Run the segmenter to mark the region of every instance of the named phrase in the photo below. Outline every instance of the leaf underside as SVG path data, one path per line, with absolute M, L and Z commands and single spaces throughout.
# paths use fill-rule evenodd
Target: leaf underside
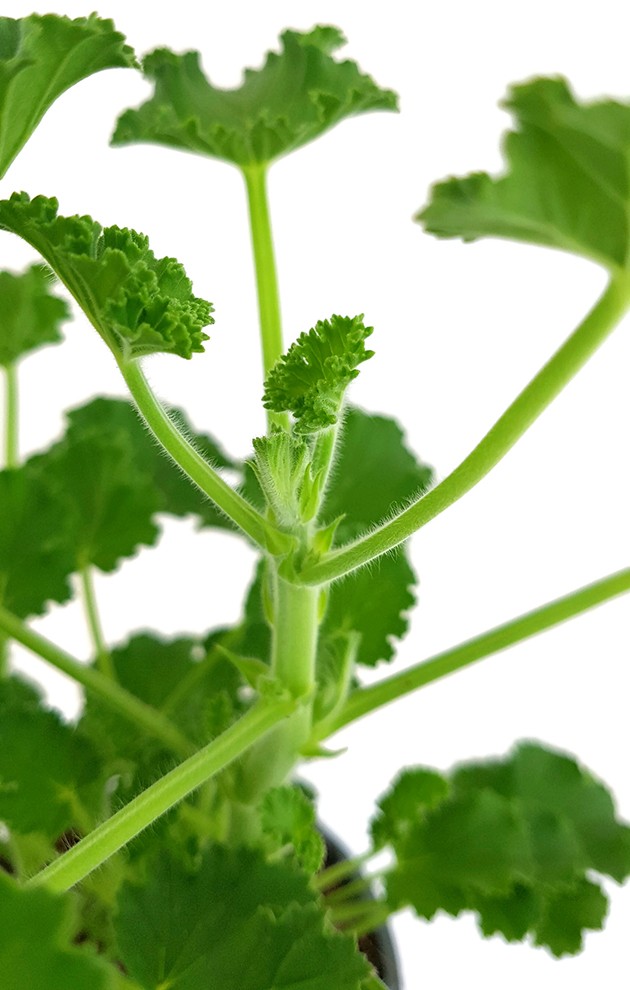
M 429 203 L 417 216 L 427 231 L 443 238 L 458 237 L 466 241 L 489 236 L 505 238 L 552 247 L 581 255 L 613 271 L 630 265 L 630 105 L 610 100 L 578 103 L 564 78 L 544 76 L 511 88 L 503 105 L 514 115 L 515 129 L 507 134 L 504 147 L 508 170 L 496 179 L 481 171 L 462 178 L 452 178 L 433 186 Z
M 119 120 L 111 143 L 117 145 L 142 142 L 157 143 L 225 160 L 243 168 L 268 163 L 316 138 L 344 118 L 372 110 L 396 110 L 398 100 L 393 92 L 381 89 L 351 61 L 338 62 L 331 55 L 346 42 L 342 34 L 334 27 L 320 26 L 306 33 L 287 31 L 281 35 L 281 52 L 269 52 L 261 69 L 246 71 L 242 85 L 230 91 L 212 85 L 201 70 L 199 53 L 191 51 L 178 55 L 167 49 L 158 49 L 144 58 L 143 71 L 155 84 L 154 96 L 138 109 L 126 111 Z

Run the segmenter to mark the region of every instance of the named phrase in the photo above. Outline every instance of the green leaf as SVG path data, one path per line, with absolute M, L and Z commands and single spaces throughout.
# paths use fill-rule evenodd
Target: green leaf
M 546 822 L 547 831 L 551 815 L 564 824 L 574 837 L 576 868 L 591 868 L 620 882 L 630 876 L 630 826 L 620 823 L 616 818 L 614 802 L 607 788 L 569 756 L 534 743 L 522 743 L 505 760 L 461 767 L 454 773 L 453 784 L 459 792 L 489 788 L 514 802 L 518 803 L 538 838 L 543 838 L 541 824 Z M 567 839 L 557 842 L 552 833 L 553 846 L 547 857 L 549 864 L 557 863 L 558 847 L 562 845 L 567 849 Z
M 73 569 L 73 560 L 69 540 L 69 530 L 63 504 L 40 479 L 33 477 L 25 467 L 0 472 L 0 592 L 0 603 L 22 618 L 43 614 L 49 601 L 65 602 L 71 594 L 68 578 Z
M 394 640 L 402 638 L 408 627 L 408 613 L 416 601 L 412 590 L 416 583 L 416 576 L 409 564 L 404 549 L 395 553 L 381 556 L 370 569 L 365 568 L 350 575 L 340 584 L 334 585 L 330 590 L 326 614 L 322 627 L 322 636 L 324 644 L 329 646 L 340 637 L 345 637 L 352 632 L 361 634 L 356 657 L 356 663 L 373 667 L 380 661 L 392 660 L 395 651 Z
M 312 802 L 301 787 L 288 785 L 268 790 L 263 799 L 260 812 L 261 826 L 270 851 L 280 850 L 287 845 L 291 846 L 296 861 L 307 873 L 314 875 L 321 868 L 325 854 L 325 846 L 324 841 L 316 826 L 315 810 Z
M 65 301 L 51 293 L 52 272 L 44 266 L 34 265 L 21 274 L 4 271 L 0 272 L 0 365 L 8 367 L 29 352 L 47 344 L 60 342 L 62 338 L 58 325 L 71 317 Z
M 531 876 L 531 851 L 527 831 L 522 819 L 509 801 L 489 791 L 483 790 L 453 798 L 433 809 L 395 840 L 397 863 L 388 884 L 388 897 L 396 908 L 410 903 L 420 916 L 431 919 L 440 908 L 455 916 L 470 905 L 471 895 L 494 896 L 508 895 L 522 876 Z
M 361 980 L 369 974 L 368 964 L 354 946 L 353 940 L 329 927 L 304 874 L 283 863 L 267 864 L 259 851 L 213 846 L 207 851 L 196 872 L 186 871 L 164 852 L 148 872 L 144 884 L 126 885 L 121 892 L 116 926 L 121 957 L 129 974 L 148 990 L 174 985 L 180 990 L 207 990 L 208 986 L 229 990 L 332 990 L 359 990 Z
M 66 414 L 69 424 L 68 433 L 74 436 L 87 432 L 101 431 L 104 436 L 125 433 L 131 446 L 135 467 L 149 478 L 157 500 L 157 511 L 180 517 L 196 515 L 202 527 L 232 528 L 232 524 L 197 487 L 181 471 L 156 443 L 142 422 L 132 404 L 126 400 L 108 397 L 96 397 L 84 405 L 71 410 Z M 193 442 L 196 450 L 216 468 L 236 470 L 240 466 L 224 452 L 213 438 L 194 429 L 181 409 L 169 407 L 169 414 L 182 433 Z
M 403 770 L 392 786 L 391 790 L 378 802 L 378 813 L 371 823 L 370 829 L 375 849 L 396 841 L 410 830 L 416 822 L 422 820 L 427 811 L 439 804 L 446 798 L 449 792 L 449 785 L 443 776 L 436 771 L 420 767 Z
M 94 14 L 72 20 L 55 14 L 41 15 L 34 14 L 20 19 L 0 17 L 0 178 L 4 175 L 9 166 L 31 135 L 47 110 L 61 94 L 81 80 L 101 70 L 116 67 L 138 67 L 132 49 L 124 43 L 124 36 L 116 31 L 112 21 L 102 19 Z
M 442 909 L 454 915 L 468 909 L 477 913 L 483 934 L 501 933 L 510 942 L 528 937 L 557 955 L 579 952 L 585 930 L 600 928 L 606 912 L 607 898 L 593 877 L 593 871 L 621 880 L 630 874 L 630 827 L 617 821 L 612 800 L 606 788 L 568 756 L 532 743 L 523 743 L 505 759 L 456 766 L 447 782 L 423 768 L 406 772 L 379 803 L 380 810 L 371 827 L 376 847 L 390 843 L 398 858 L 388 886 L 388 896 L 393 908 L 409 903 L 425 918 Z
M 180 637 L 168 639 L 149 633 L 137 633 L 127 642 L 111 650 L 111 659 L 118 682 L 127 690 L 148 704 L 166 713 L 171 721 L 193 742 L 201 746 L 225 729 L 244 708 L 238 693 L 243 680 L 236 670 L 213 646 L 213 638 L 220 640 L 221 634 L 210 635 L 205 641 L 200 637 Z M 135 793 L 138 781 L 144 786 L 164 773 L 173 763 L 173 755 L 159 743 L 112 710 L 94 695 L 88 695 L 78 731 L 97 746 L 111 771 L 124 771 L 118 788 Z
M 374 329 L 364 326 L 362 315 L 352 318 L 333 315 L 330 320 L 320 321 L 307 333 L 302 333 L 270 371 L 265 383 L 263 406 L 275 412 L 291 411 L 295 418 L 295 432 L 306 434 L 319 431 L 335 424 L 338 418 L 346 388 L 358 374 L 357 365 L 373 356 L 373 351 L 366 350 L 364 342 Z
M 9 200 L 0 200 L 0 227 L 20 236 L 38 251 L 66 286 L 116 357 L 128 359 L 159 352 L 173 353 L 185 358 L 203 350 L 203 341 L 209 339 L 202 329 L 211 322 L 211 304 L 192 295 L 192 285 L 181 265 L 172 258 L 157 259 L 151 250 L 146 236 L 125 228 L 104 227 L 87 216 L 62 217 L 58 215 L 58 202 L 38 195 L 32 201 L 26 193 L 14 193 Z
M 24 834 L 32 832 L 43 834 L 53 843 L 71 829 L 81 831 L 90 827 L 101 812 L 103 781 L 100 762 L 94 747 L 78 736 L 74 727 L 64 723 L 56 712 L 44 708 L 40 697 L 34 689 L 14 678 L 0 681 L 0 819 L 13 831 Z
M 143 60 L 144 73 L 155 82 L 154 96 L 137 110 L 129 110 L 120 118 L 112 140 L 115 145 L 143 142 L 157 143 L 219 158 L 243 167 L 265 164 L 314 139 L 344 118 L 372 110 L 396 110 L 398 102 L 394 93 L 381 89 L 351 61 L 338 62 L 331 55 L 346 42 L 343 35 L 334 27 L 319 26 L 308 32 L 285 31 L 281 36 L 281 52 L 269 53 L 262 69 L 247 69 L 240 88 L 227 90 L 214 87 L 202 72 L 199 53 L 192 51 L 179 55 L 165 49 L 157 49 Z
M 372 415 L 356 407 L 349 407 L 344 417 L 339 453 L 324 505 L 322 518 L 328 522 L 342 517 L 336 532 L 336 542 L 346 542 L 391 514 L 394 507 L 402 506 L 428 488 L 433 478 L 432 469 L 420 461 L 407 447 L 403 432 L 395 420 L 382 416 Z
M 103 961 L 77 948 L 72 943 L 77 931 L 73 894 L 55 895 L 44 888 L 22 889 L 0 870 L 0 968 L 3 990 L 91 990 L 112 990 L 119 985 L 114 970 Z
M 279 431 L 266 436 L 253 439 L 255 458 L 250 464 L 255 473 L 267 503 L 273 511 L 276 518 L 281 525 L 292 526 L 301 519 L 300 498 L 310 458 L 308 445 L 302 438 L 283 431 Z
M 496 178 L 482 172 L 447 180 L 434 186 L 429 204 L 417 217 L 429 232 L 441 237 L 461 237 L 465 242 L 489 235 L 558 248 L 589 258 L 612 270 L 628 267 L 630 189 L 627 176 L 630 163 L 630 105 L 608 100 L 586 103 L 577 102 L 564 78 L 540 78 L 512 87 L 504 104 L 514 117 L 515 127 L 505 138 L 506 173 Z
M 135 555 L 141 545 L 151 546 L 156 542 L 159 532 L 154 517 L 159 507 L 159 500 L 152 479 L 139 468 L 131 439 L 123 430 L 104 430 L 103 424 L 93 425 L 84 422 L 80 424 L 71 423 L 63 439 L 43 453 L 32 457 L 26 462 L 26 470 L 48 487 L 65 507 L 68 537 L 66 547 L 72 553 L 74 570 L 80 570 L 91 563 L 106 572 L 114 571 L 122 559 Z

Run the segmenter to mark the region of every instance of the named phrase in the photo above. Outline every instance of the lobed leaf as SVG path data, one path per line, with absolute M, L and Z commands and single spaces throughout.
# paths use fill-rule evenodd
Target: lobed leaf
M 325 846 L 323 838 L 317 828 L 315 811 L 313 803 L 301 787 L 288 785 L 270 789 L 263 798 L 260 811 L 260 820 L 263 834 L 271 851 L 277 851 L 291 845 L 294 859 L 310 876 L 316 874 L 321 867 L 325 856 Z
M 242 85 L 230 91 L 212 85 L 201 70 L 199 53 L 191 51 L 178 55 L 167 49 L 156 49 L 143 60 L 144 73 L 155 83 L 154 96 L 138 109 L 126 111 L 119 120 L 112 141 L 116 146 L 136 142 L 151 142 L 223 159 L 243 168 L 268 163 L 316 138 L 344 118 L 372 110 L 396 110 L 398 100 L 393 92 L 381 89 L 351 61 L 338 62 L 331 56 L 345 41 L 343 35 L 334 27 L 319 26 L 308 32 L 285 31 L 281 36 L 281 52 L 269 52 L 260 70 L 246 69 Z
M 21 274 L 4 271 L 0 272 L 0 365 L 7 367 L 31 351 L 47 344 L 60 342 L 62 337 L 58 326 L 71 317 L 66 302 L 51 292 L 52 273 L 45 266 L 33 265 Z
M 61 94 L 76 83 L 101 70 L 116 67 L 138 67 L 132 49 L 124 43 L 124 36 L 116 31 L 111 20 L 104 20 L 93 14 L 73 20 L 53 14 L 33 15 L 19 19 L 0 17 L 0 178 L 5 174 L 9 166 L 31 135 L 48 109 Z
M 57 713 L 44 707 L 37 691 L 15 678 L 0 681 L 0 819 L 14 832 L 24 834 L 35 832 L 42 834 L 52 843 L 58 841 L 66 832 L 90 827 L 101 812 L 103 781 L 100 761 L 94 747 L 78 736 L 74 728 L 61 720 Z
M 0 472 L 0 592 L 0 603 L 20 617 L 39 615 L 43 613 L 49 601 L 63 603 L 71 596 L 71 590 L 68 579 L 73 569 L 73 559 L 69 538 L 69 526 L 64 505 L 41 479 L 33 476 L 26 466 Z
M 226 990 L 303 990 L 357 990 L 370 971 L 367 963 L 355 948 L 353 940 L 331 929 L 309 886 L 307 876 L 286 864 L 266 862 L 260 851 L 211 846 L 195 871 L 185 870 L 171 857 L 163 853 L 141 884 L 126 884 L 119 895 L 117 929 L 120 954 L 129 974 L 148 990 L 176 984 L 179 990 L 206 990 L 210 985 Z
M 307 333 L 302 333 L 271 370 L 266 380 L 263 401 L 264 407 L 275 412 L 291 411 L 295 418 L 295 432 L 305 434 L 316 432 L 333 425 L 337 422 L 346 388 L 358 374 L 357 366 L 375 353 L 365 349 L 364 342 L 374 329 L 363 324 L 361 316 L 352 318 L 333 315 L 330 320 L 320 321 Z
M 43 888 L 22 889 L 0 870 L 0 968 L 3 990 L 35 990 L 39 988 L 51 990 L 114 990 L 121 985 L 114 969 L 88 952 L 80 950 L 73 943 L 77 933 L 73 894 L 56 895 Z
M 503 760 L 466 764 L 455 769 L 447 780 L 423 768 L 407 771 L 379 803 L 379 813 L 371 825 L 375 845 L 390 844 L 398 857 L 388 885 L 388 897 L 393 908 L 411 904 L 422 917 L 430 918 L 440 909 L 454 915 L 466 910 L 476 912 L 483 934 L 501 933 L 509 942 L 531 937 L 535 944 L 545 946 L 556 956 L 580 950 L 585 930 L 602 928 L 608 901 L 593 874 L 608 875 L 619 881 L 630 875 L 630 827 L 616 820 L 613 802 L 607 789 L 571 758 L 533 743 L 524 743 Z
M 31 200 L 26 193 L 14 193 L 9 200 L 0 200 L 0 228 L 13 232 L 32 245 L 42 256 L 70 291 L 93 325 L 117 357 L 134 358 L 158 352 L 173 353 L 185 358 L 203 350 L 203 342 L 209 338 L 202 330 L 211 322 L 212 304 L 193 296 L 191 283 L 182 267 L 174 258 L 157 259 L 151 250 L 146 236 L 125 228 L 104 227 L 87 216 L 59 217 L 57 200 L 38 196 Z
M 506 172 L 495 179 L 482 171 L 463 178 L 451 178 L 434 186 L 429 204 L 416 216 L 429 232 L 441 237 L 461 237 L 465 242 L 490 235 L 552 247 L 581 255 L 613 271 L 630 266 L 630 105 L 610 100 L 578 103 L 564 78 L 536 78 L 511 88 L 504 105 L 514 116 L 515 126 L 505 139 Z

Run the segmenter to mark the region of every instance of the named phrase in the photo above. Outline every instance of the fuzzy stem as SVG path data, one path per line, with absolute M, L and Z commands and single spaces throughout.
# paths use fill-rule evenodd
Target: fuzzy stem
M 152 736 L 159 739 L 172 751 L 183 757 L 189 756 L 194 750 L 193 746 L 165 716 L 136 697 L 98 670 L 81 663 L 24 624 L 12 613 L 0 605 L 0 632 L 9 636 L 83 686 L 136 726 L 142 727 Z
M 218 473 L 180 432 L 152 391 L 137 360 L 126 361 L 120 358 L 118 362 L 122 374 L 141 415 L 165 451 L 189 478 L 245 533 L 261 548 L 275 552 L 290 549 L 291 542 L 238 493 L 228 485 Z
M 118 812 L 31 879 L 28 885 L 35 886 L 46 885 L 51 891 L 60 892 L 69 889 L 102 864 L 167 811 L 241 755 L 294 710 L 297 704 L 294 700 L 285 698 L 262 698 L 242 718 L 210 743 L 137 796 Z
M 392 519 L 382 524 L 371 533 L 324 556 L 318 561 L 304 566 L 296 580 L 307 585 L 325 583 L 338 579 L 397 546 L 473 488 L 507 453 L 581 368 L 610 334 L 627 311 L 630 304 L 630 278 L 626 272 L 612 278 L 606 290 L 587 316 L 569 338 L 524 389 L 470 454 L 441 482 Z
M 630 591 L 630 567 L 555 600 L 394 675 L 368 687 L 358 689 L 351 694 L 345 706 L 332 724 L 326 723 L 327 733 L 332 734 L 344 726 L 385 705 L 430 683 L 455 672 L 475 662 L 545 630 L 613 598 Z
M 265 165 L 252 165 L 243 169 L 247 193 L 251 234 L 256 276 L 260 329 L 264 375 L 265 378 L 283 353 L 283 346 L 280 307 L 277 275 L 266 185 L 267 170 Z M 268 421 L 270 428 L 274 423 L 288 430 L 288 414 L 268 412 Z
M 113 680 L 117 679 L 112 659 L 104 638 L 95 594 L 92 569 L 89 565 L 84 565 L 79 572 L 82 595 L 86 618 L 95 654 L 96 666 L 103 675 Z

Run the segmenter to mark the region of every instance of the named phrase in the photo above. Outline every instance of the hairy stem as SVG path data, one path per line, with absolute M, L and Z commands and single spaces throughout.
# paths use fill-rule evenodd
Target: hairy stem
M 118 812 L 30 880 L 29 885 L 45 885 L 53 891 L 60 892 L 69 889 L 102 864 L 162 815 L 236 759 L 294 710 L 297 704 L 293 699 L 274 698 L 260 700 L 236 723 L 202 749 L 141 793 Z
M 331 734 L 344 726 L 385 705 L 430 683 L 455 672 L 473 663 L 620 595 L 630 591 L 630 568 L 627 568 L 540 607 L 379 682 L 353 692 L 333 724 L 326 724 L 327 732 Z
M 18 410 L 19 406 L 18 397 L 18 380 L 17 367 L 14 363 L 5 366 L 5 430 L 4 461 L 5 467 L 11 469 L 17 467 L 19 460 L 19 447 Z
M 11 637 L 41 658 L 79 683 L 136 726 L 142 727 L 152 736 L 159 739 L 171 750 L 181 756 L 188 757 L 195 748 L 164 715 L 143 702 L 100 671 L 79 662 L 54 644 L 31 629 L 5 608 L 0 605 L 0 632 Z
M 316 890 L 325 894 L 325 892 L 348 878 L 354 877 L 360 868 L 375 855 L 375 850 L 369 850 L 363 854 L 334 864 L 322 870 L 314 877 L 312 882 Z
M 91 565 L 85 565 L 80 570 L 79 574 L 81 585 L 82 596 L 88 628 L 90 633 L 95 655 L 96 665 L 102 674 L 112 680 L 116 680 L 116 675 L 111 656 L 104 638 L 95 593 Z
M 277 275 L 266 186 L 267 170 L 264 165 L 252 165 L 243 169 L 247 192 L 251 234 L 255 266 L 264 375 L 265 379 L 271 369 L 283 353 L 283 346 L 280 307 Z M 270 428 L 274 423 L 288 430 L 288 415 L 268 412 L 268 421 Z
M 433 489 L 421 496 L 405 510 L 364 537 L 324 556 L 318 561 L 304 566 L 297 579 L 304 584 L 320 584 L 337 579 L 372 560 L 398 545 L 468 492 L 499 462 L 582 367 L 613 330 L 630 306 L 630 281 L 626 274 L 611 279 L 606 290 L 588 315 L 564 344 L 522 391 L 481 441 L 456 469 Z
M 140 413 L 165 451 L 181 469 L 228 517 L 261 548 L 276 551 L 291 548 L 287 538 L 236 491 L 229 486 L 218 473 L 180 432 L 152 391 L 137 360 L 125 361 L 119 359 L 119 367 Z

